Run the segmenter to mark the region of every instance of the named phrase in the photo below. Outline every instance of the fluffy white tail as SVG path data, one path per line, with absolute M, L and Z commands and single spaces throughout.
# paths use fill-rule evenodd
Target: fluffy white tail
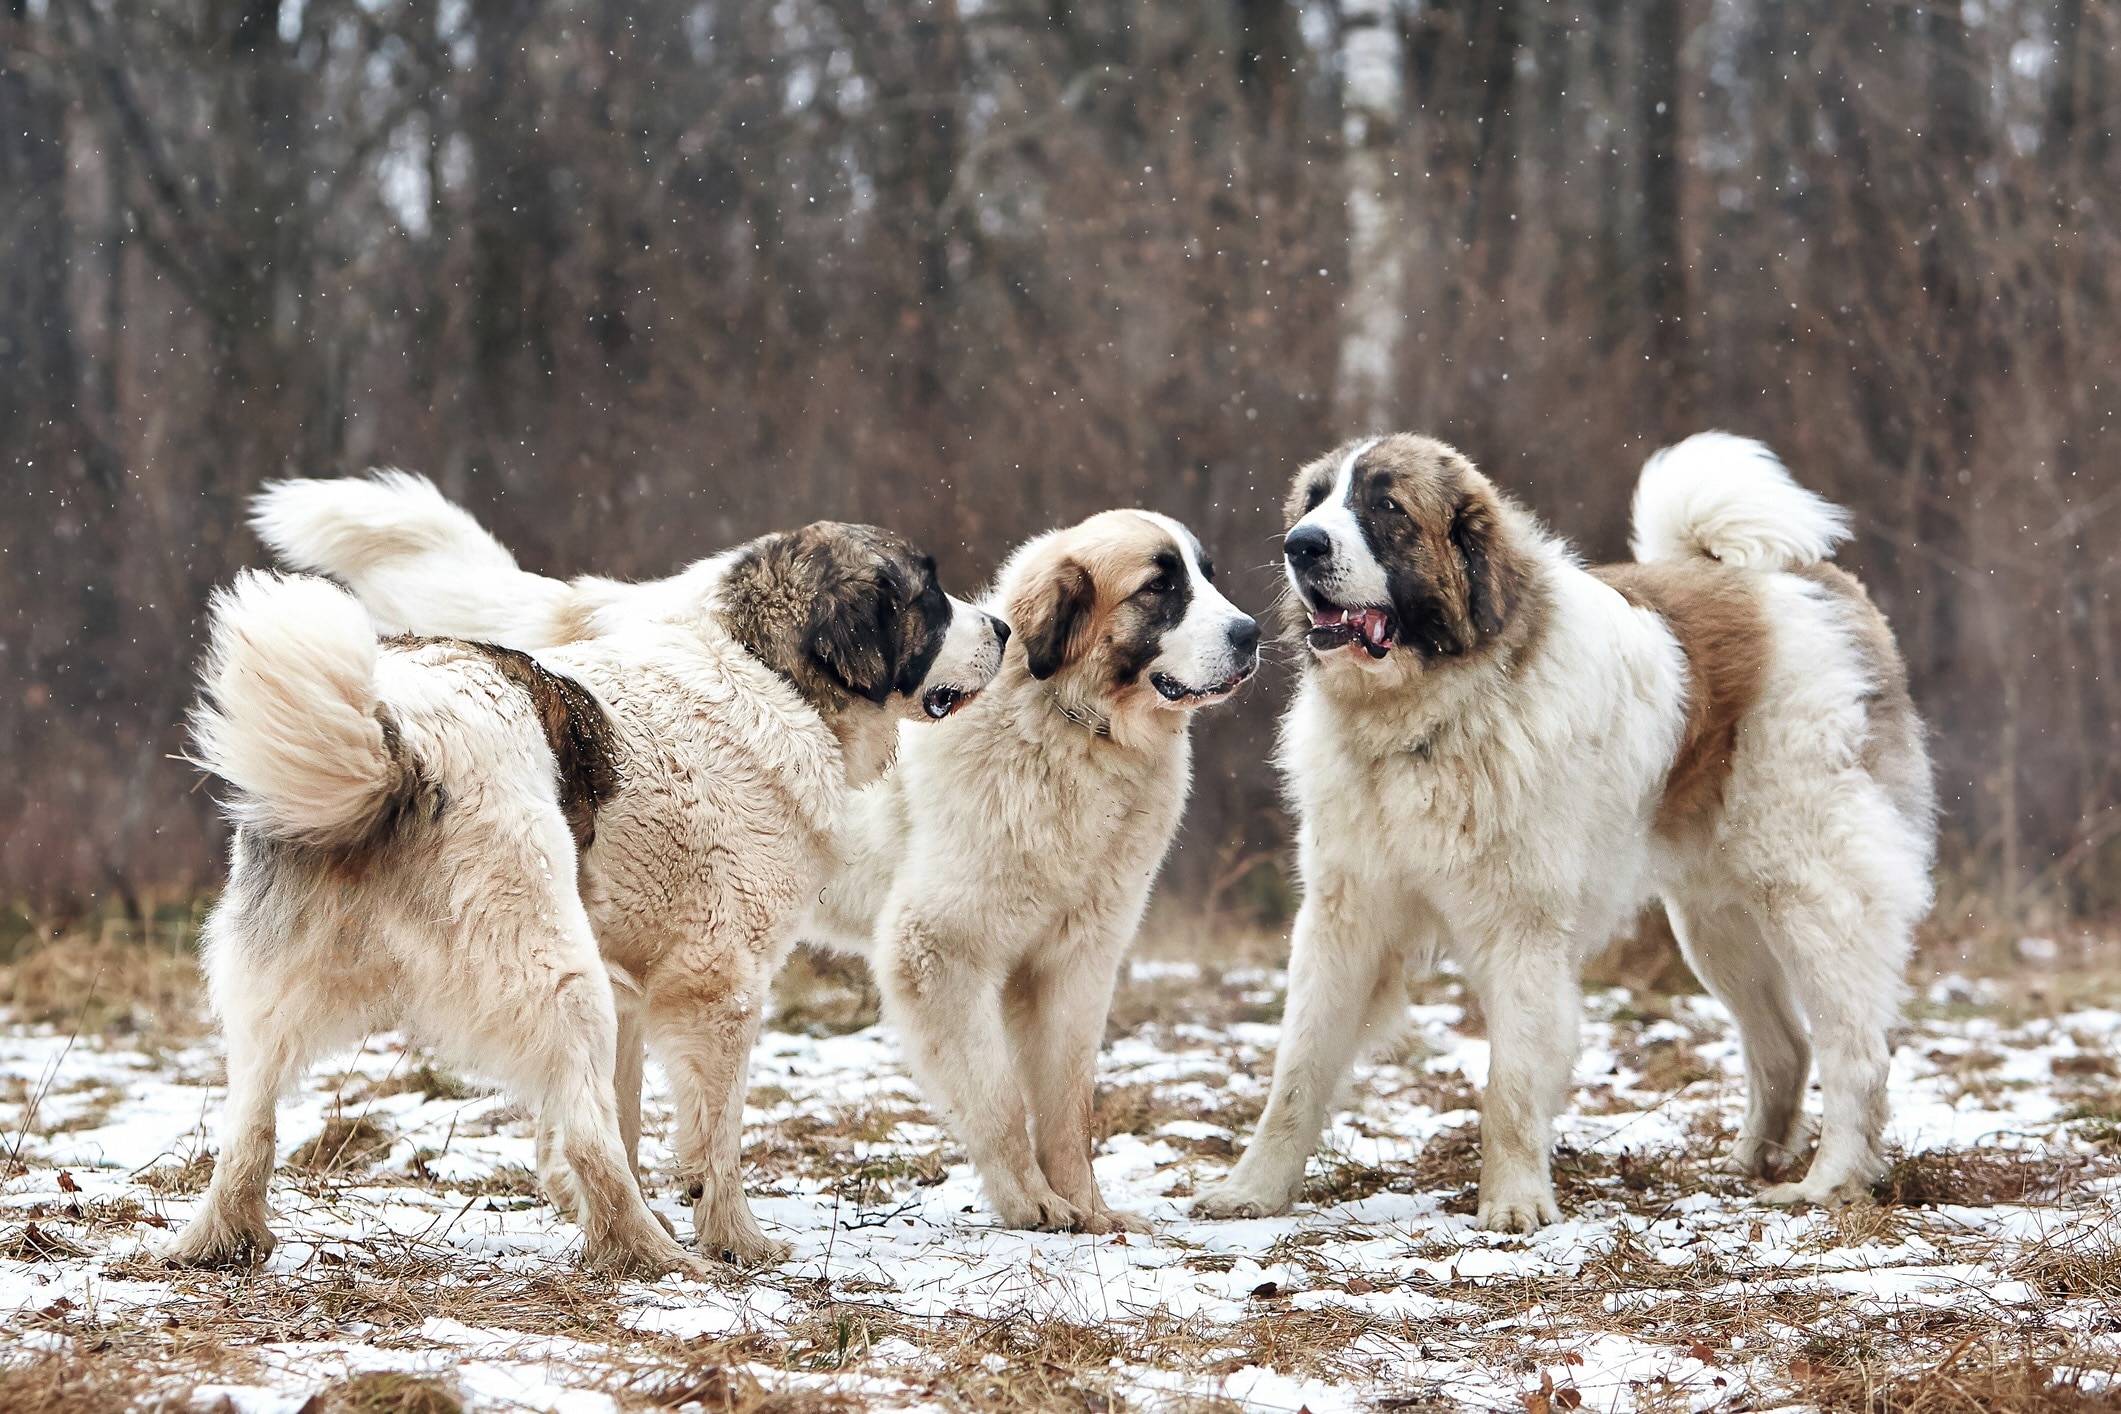
M 1797 484 L 1773 452 L 1760 442 L 1721 432 L 1700 433 L 1654 454 L 1645 462 L 1633 501 L 1633 551 L 1638 562 L 1705 556 L 1736 567 L 1774 570 L 1805 566 L 1827 558 L 1851 534 L 1847 512 Z
M 238 824 L 275 838 L 319 845 L 349 845 L 365 839 L 421 785 L 417 767 L 379 713 L 375 677 L 378 648 L 371 618 L 353 598 L 325 580 L 245 571 L 210 604 L 210 642 L 202 673 L 203 698 L 191 716 L 195 760 L 236 788 L 226 807 Z
M 445 498 L 426 477 L 385 469 L 365 478 L 284 481 L 267 486 L 253 502 L 251 522 L 260 539 L 289 567 L 335 576 L 351 587 L 383 631 L 462 637 L 530 649 L 567 641 L 572 591 L 567 584 L 521 570 L 510 553 L 467 512 Z

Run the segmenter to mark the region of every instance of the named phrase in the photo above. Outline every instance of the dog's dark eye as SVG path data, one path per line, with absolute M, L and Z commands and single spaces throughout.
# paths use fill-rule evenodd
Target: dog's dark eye
M 1142 587 L 1139 594 L 1156 595 L 1169 594 L 1176 589 L 1175 577 L 1169 572 L 1163 572 Z
M 1372 509 L 1379 514 L 1390 516 L 1402 516 L 1406 515 L 1405 509 L 1389 496 L 1379 495 L 1372 501 Z
M 1328 487 L 1322 483 L 1314 483 L 1306 493 L 1304 503 L 1306 513 L 1317 508 L 1327 494 Z

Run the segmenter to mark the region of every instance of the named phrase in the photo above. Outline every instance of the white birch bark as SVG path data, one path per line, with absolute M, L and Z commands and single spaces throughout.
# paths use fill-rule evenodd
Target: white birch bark
M 1341 0 L 1341 61 L 1349 247 L 1335 393 L 1335 419 L 1344 433 L 1392 431 L 1397 411 L 1395 394 L 1398 351 L 1405 327 L 1406 243 L 1402 182 L 1394 176 L 1392 158 L 1404 107 L 1405 64 L 1401 34 L 1393 0 Z

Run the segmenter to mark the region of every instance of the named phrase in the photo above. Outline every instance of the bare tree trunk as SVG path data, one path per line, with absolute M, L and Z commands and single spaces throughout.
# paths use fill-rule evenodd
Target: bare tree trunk
M 1342 0 L 1342 71 L 1349 263 L 1335 393 L 1336 424 L 1345 432 L 1388 429 L 1395 420 L 1399 349 L 1405 326 L 1406 239 L 1401 180 L 1392 165 L 1404 106 L 1405 68 L 1402 38 L 1390 0 Z
M 1648 0 L 1644 13 L 1639 122 L 1642 141 L 1643 257 L 1641 295 L 1648 326 L 1648 350 L 1656 378 L 1650 391 L 1663 439 L 1685 432 L 1693 398 L 1686 326 L 1687 300 L 1686 259 L 1682 243 L 1681 66 L 1683 31 L 1682 0 Z

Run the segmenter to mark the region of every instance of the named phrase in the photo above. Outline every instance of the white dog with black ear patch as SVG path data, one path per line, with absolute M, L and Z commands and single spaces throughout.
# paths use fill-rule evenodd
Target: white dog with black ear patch
M 1119 509 L 1026 542 L 1004 564 L 976 622 L 1006 615 L 999 672 L 983 693 L 924 694 L 925 721 L 896 734 L 897 765 L 848 802 L 798 936 L 869 956 L 918 1078 L 958 1126 L 997 1212 L 1009 1226 L 1104 1231 L 1143 1224 L 1106 1206 L 1091 1171 L 1093 1070 L 1119 968 L 1182 815 L 1190 783 L 1189 725 L 1195 709 L 1226 700 L 1257 668 L 1258 624 L 1219 593 L 1211 560 L 1186 526 L 1157 513 Z M 385 623 L 541 650 L 565 642 L 591 648 L 600 623 L 584 617 L 601 596 L 620 592 L 653 603 L 675 585 L 566 584 L 528 574 L 469 516 L 420 479 L 387 474 L 375 480 L 292 484 L 260 501 L 260 536 L 295 562 L 343 576 Z M 630 1147 L 638 1133 L 640 1045 L 622 1033 L 618 1099 Z M 959 612 L 940 651 L 951 662 L 961 647 L 991 648 Z M 892 756 L 871 742 L 864 759 Z
M 973 700 L 998 669 L 1007 626 L 941 590 L 932 559 L 887 530 L 827 522 L 761 537 L 657 582 L 555 581 L 528 574 L 468 516 L 416 476 L 280 483 L 261 496 L 254 524 L 286 561 L 342 577 L 363 603 L 319 581 L 249 582 L 219 608 L 200 755 L 233 785 L 245 828 L 207 946 L 216 1004 L 229 1032 L 233 1128 L 207 1206 L 175 1246 L 181 1260 L 218 1261 L 267 1244 L 262 1184 L 272 1165 L 272 1101 L 317 1049 L 403 1019 L 540 1105 L 540 1174 L 549 1196 L 589 1229 L 592 1262 L 654 1272 L 690 1262 L 647 1217 L 628 1160 L 637 1141 L 643 1038 L 671 1074 L 680 1172 L 701 1187 L 695 1242 L 707 1256 L 760 1265 L 787 1252 L 761 1231 L 741 1191 L 740 1128 L 748 1062 L 772 978 L 796 940 L 794 925 L 826 876 L 848 797 L 890 765 L 901 722 L 941 717 Z M 509 647 L 499 647 L 481 608 L 508 615 Z M 386 630 L 456 635 L 376 642 L 372 620 Z
M 1912 930 L 1929 908 L 1935 805 L 1922 729 L 1891 632 L 1857 581 L 1823 561 L 1846 533 L 1843 513 L 1797 485 L 1762 445 L 1705 433 L 1649 459 L 1634 501 L 1636 563 L 1589 569 L 1447 445 L 1407 434 L 1350 443 L 1298 472 L 1285 541 L 1292 618 L 1312 654 L 1283 730 L 1279 757 L 1298 816 L 1303 902 L 1295 923 L 1286 1021 L 1267 1108 L 1240 1163 L 1195 1205 L 1207 1217 L 1279 1213 L 1294 1203 L 1333 1096 L 1365 1040 L 1381 1040 L 1404 1021 L 1404 971 L 1455 957 L 1486 1012 L 1493 1055 L 1482 1111 L 1481 1226 L 1523 1232 L 1559 1218 L 1549 1168 L 1554 1125 L 1578 1050 L 1580 966 L 1651 898 L 1662 897 L 1689 964 L 1738 1022 L 1750 1096 L 1731 1161 L 1745 1173 L 1781 1177 L 1808 1144 L 1802 1101 L 1815 1055 L 1824 1101 L 1818 1148 L 1803 1176 L 1764 1190 L 1767 1203 L 1837 1202 L 1862 1193 L 1882 1169 L 1890 1027 L 1898 1020 Z

